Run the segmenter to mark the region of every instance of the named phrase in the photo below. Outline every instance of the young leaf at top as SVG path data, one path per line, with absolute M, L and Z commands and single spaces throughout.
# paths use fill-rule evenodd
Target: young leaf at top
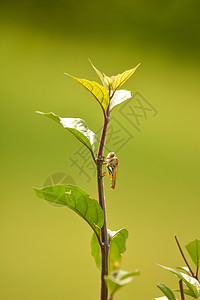
M 187 250 L 190 256 L 194 263 L 197 267 L 199 270 L 200 260 L 200 240 L 196 239 L 195 240 L 185 246 L 185 247 Z
M 116 263 L 120 264 L 122 258 L 122 254 L 125 252 L 126 248 L 126 240 L 128 237 L 128 231 L 125 229 L 121 229 L 117 231 L 112 231 L 108 229 L 108 239 L 110 240 L 109 255 L 109 275 L 115 268 Z M 98 269 L 100 270 L 101 268 L 101 261 L 100 246 L 98 241 L 96 235 L 93 234 L 91 241 L 91 253 L 95 260 Z
M 105 87 L 108 92 L 109 90 L 109 84 L 108 86 L 104 79 L 104 75 L 102 75 L 102 74 L 93 64 L 89 58 L 89 61 L 91 64 L 96 73 L 104 87 Z
M 84 120 L 77 118 L 62 118 L 58 116 L 51 112 L 49 113 L 43 113 L 38 111 L 35 113 L 38 113 L 52 119 L 61 125 L 66 129 L 69 131 L 79 140 L 92 152 L 94 152 L 94 145 L 96 141 L 97 137 L 96 136 L 88 127 Z
M 111 88 L 113 92 L 113 93 L 129 79 L 133 74 L 139 66 L 141 64 L 139 64 L 134 68 L 126 71 L 121 74 L 115 75 L 117 76 L 112 76 L 110 77 L 111 81 Z
M 110 106 L 109 108 L 111 112 L 113 108 L 122 103 L 126 100 L 131 98 L 132 96 L 130 91 L 124 90 L 120 90 L 116 91 L 110 102 Z
M 80 79 L 70 75 L 66 73 L 64 74 L 67 75 L 74 79 L 75 80 L 88 90 L 95 98 L 100 104 L 103 110 L 104 113 L 104 115 L 108 107 L 109 103 L 109 96 L 108 92 L 105 87 L 93 81 L 91 81 L 84 79 Z
M 176 299 L 171 289 L 164 285 L 164 284 L 161 283 L 156 286 L 164 293 L 164 295 L 170 300 L 176 300 Z
M 159 266 L 161 267 L 167 270 L 168 270 L 174 274 L 180 279 L 182 279 L 183 283 L 188 287 L 191 292 L 193 296 L 193 297 L 198 299 L 199 295 L 197 287 L 198 288 L 199 284 L 200 285 L 196 279 L 186 274 L 180 272 L 174 269 L 170 268 L 160 265 Z
M 100 234 L 100 230 L 104 223 L 104 214 L 102 209 L 96 200 L 91 198 L 87 193 L 78 187 L 73 185 L 52 185 L 54 186 L 49 186 L 41 188 L 34 188 L 35 192 L 38 197 L 46 200 L 53 203 L 65 206 L 73 210 L 87 222 L 91 227 L 94 231 L 97 236 L 101 235 Z
M 121 270 L 117 270 L 119 271 L 114 271 L 108 276 L 104 276 L 104 279 L 106 283 L 107 287 L 110 292 L 111 296 L 112 295 L 118 290 L 122 287 L 126 285 L 132 281 L 133 277 L 138 275 L 140 274 L 139 270 L 133 271 L 134 272 L 129 272 Z
M 125 252 L 126 248 L 126 241 L 128 237 L 128 231 L 124 228 L 117 231 L 112 231 L 108 229 L 108 236 L 110 240 L 109 259 L 109 273 L 111 273 L 115 268 L 116 263 L 120 264 L 122 258 L 122 254 Z

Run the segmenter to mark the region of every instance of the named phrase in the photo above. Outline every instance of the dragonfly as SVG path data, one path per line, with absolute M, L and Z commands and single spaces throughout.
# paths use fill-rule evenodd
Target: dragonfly
M 111 188 L 114 189 L 116 185 L 116 180 L 118 171 L 119 161 L 114 152 L 110 152 L 107 156 L 108 157 L 104 157 L 103 162 L 103 163 L 108 165 L 107 166 L 108 173 L 105 172 L 104 171 L 103 176 L 111 177 Z

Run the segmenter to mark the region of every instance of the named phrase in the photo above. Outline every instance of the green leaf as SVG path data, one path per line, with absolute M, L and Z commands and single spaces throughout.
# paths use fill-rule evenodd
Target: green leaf
M 58 116 L 51 112 L 49 113 L 44 113 L 37 111 L 36 113 L 40 114 L 52 119 L 61 125 L 70 132 L 80 141 L 92 152 L 94 152 L 94 145 L 97 139 L 96 135 L 90 130 L 84 120 L 77 118 L 62 118 Z
M 91 227 L 94 231 L 96 235 L 100 235 L 100 229 L 103 225 L 104 221 L 104 215 L 103 211 L 100 206 L 96 200 L 91 198 L 87 193 L 78 187 L 73 185 L 53 185 L 48 187 L 38 188 L 34 188 L 35 192 L 38 197 L 46 200 L 53 203 L 62 205 L 67 207 L 73 210 L 85 220 Z
M 88 90 L 95 98 L 100 104 L 102 108 L 104 113 L 105 113 L 109 104 L 109 94 L 105 87 L 93 81 L 91 81 L 84 79 L 80 79 L 70 75 L 66 73 L 64 74 L 67 75 L 74 79 L 75 80 Z
M 182 279 L 182 280 L 187 286 L 192 293 L 194 298 L 198 298 L 198 292 L 197 287 L 199 284 L 197 280 L 186 274 L 182 273 L 181 273 L 178 271 L 174 269 L 170 268 L 160 265 L 159 266 L 161 267 L 167 270 L 168 270 L 174 274 L 180 279 Z
M 125 229 L 121 229 L 117 231 L 112 231 L 108 229 L 107 231 L 108 233 L 108 239 L 110 240 L 109 255 L 109 274 L 116 268 L 116 264 L 119 265 L 121 261 L 122 257 L 122 254 L 125 252 L 126 248 L 126 240 L 128 237 L 128 231 Z M 101 268 L 101 261 L 100 246 L 97 237 L 93 234 L 91 241 L 91 253 L 95 260 L 98 269 L 100 270 Z
M 94 257 L 96 265 L 99 270 L 101 270 L 101 259 L 100 246 L 96 235 L 93 233 L 91 241 L 91 255 Z
M 196 239 L 195 240 L 185 246 L 185 247 L 187 250 L 190 256 L 194 263 L 197 267 L 198 268 L 199 268 L 200 262 L 200 240 Z
M 185 295 L 188 295 L 194 298 L 195 298 L 192 292 L 188 289 L 183 289 Z M 178 292 L 180 293 L 180 289 L 176 289 L 173 291 Z
M 189 268 L 187 267 L 178 266 L 177 269 L 185 272 L 189 275 L 191 276 Z
M 115 107 L 120 104 L 127 100 L 128 98 L 129 100 L 132 96 L 131 97 L 131 92 L 126 90 L 118 90 L 120 91 L 116 91 L 110 102 L 110 111 Z
M 121 74 L 119 74 L 115 76 L 111 76 L 111 78 L 110 78 L 112 83 L 111 86 L 111 90 L 112 88 L 113 93 L 129 79 L 133 74 L 139 66 L 141 64 L 139 64 L 134 68 L 126 71 Z
M 171 289 L 166 286 L 162 283 L 159 283 L 157 286 L 164 294 L 169 300 L 176 300 L 176 299 Z
M 125 252 L 126 248 L 126 241 L 128 237 L 128 231 L 124 228 L 117 231 L 112 231 L 108 229 L 108 236 L 110 240 L 109 257 L 109 273 L 110 273 L 115 269 L 116 263 L 119 265 L 121 261 L 122 257 L 122 254 Z
M 107 85 L 104 79 L 104 77 L 100 71 L 94 66 L 90 59 L 89 58 L 89 62 L 90 62 L 92 66 L 99 78 L 101 82 L 108 92 L 109 88 L 109 85 Z
M 126 285 L 132 281 L 133 277 L 139 275 L 139 271 L 138 270 L 133 272 L 129 272 L 121 270 L 117 270 L 119 271 L 114 271 L 108 276 L 104 276 L 104 279 L 106 283 L 107 287 L 112 295 L 118 290 L 122 287 Z

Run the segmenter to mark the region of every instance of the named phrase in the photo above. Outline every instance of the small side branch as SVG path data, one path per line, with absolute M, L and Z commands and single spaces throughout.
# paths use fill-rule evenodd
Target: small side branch
M 189 269 L 192 276 L 192 277 L 196 278 L 196 276 L 193 272 L 184 254 L 180 244 L 177 236 L 175 234 L 175 239 L 181 254 L 188 268 Z
M 97 163 L 97 161 L 93 152 L 93 151 L 90 150 L 92 157 L 93 160 L 96 165 Z

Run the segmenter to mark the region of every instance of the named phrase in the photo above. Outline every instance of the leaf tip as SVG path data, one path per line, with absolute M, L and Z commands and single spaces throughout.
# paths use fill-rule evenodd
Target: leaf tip
M 35 111 L 35 113 L 39 114 L 43 114 L 43 113 L 39 111 Z
M 36 195 L 37 196 L 38 196 L 39 192 L 38 188 L 34 187 L 32 187 Z

